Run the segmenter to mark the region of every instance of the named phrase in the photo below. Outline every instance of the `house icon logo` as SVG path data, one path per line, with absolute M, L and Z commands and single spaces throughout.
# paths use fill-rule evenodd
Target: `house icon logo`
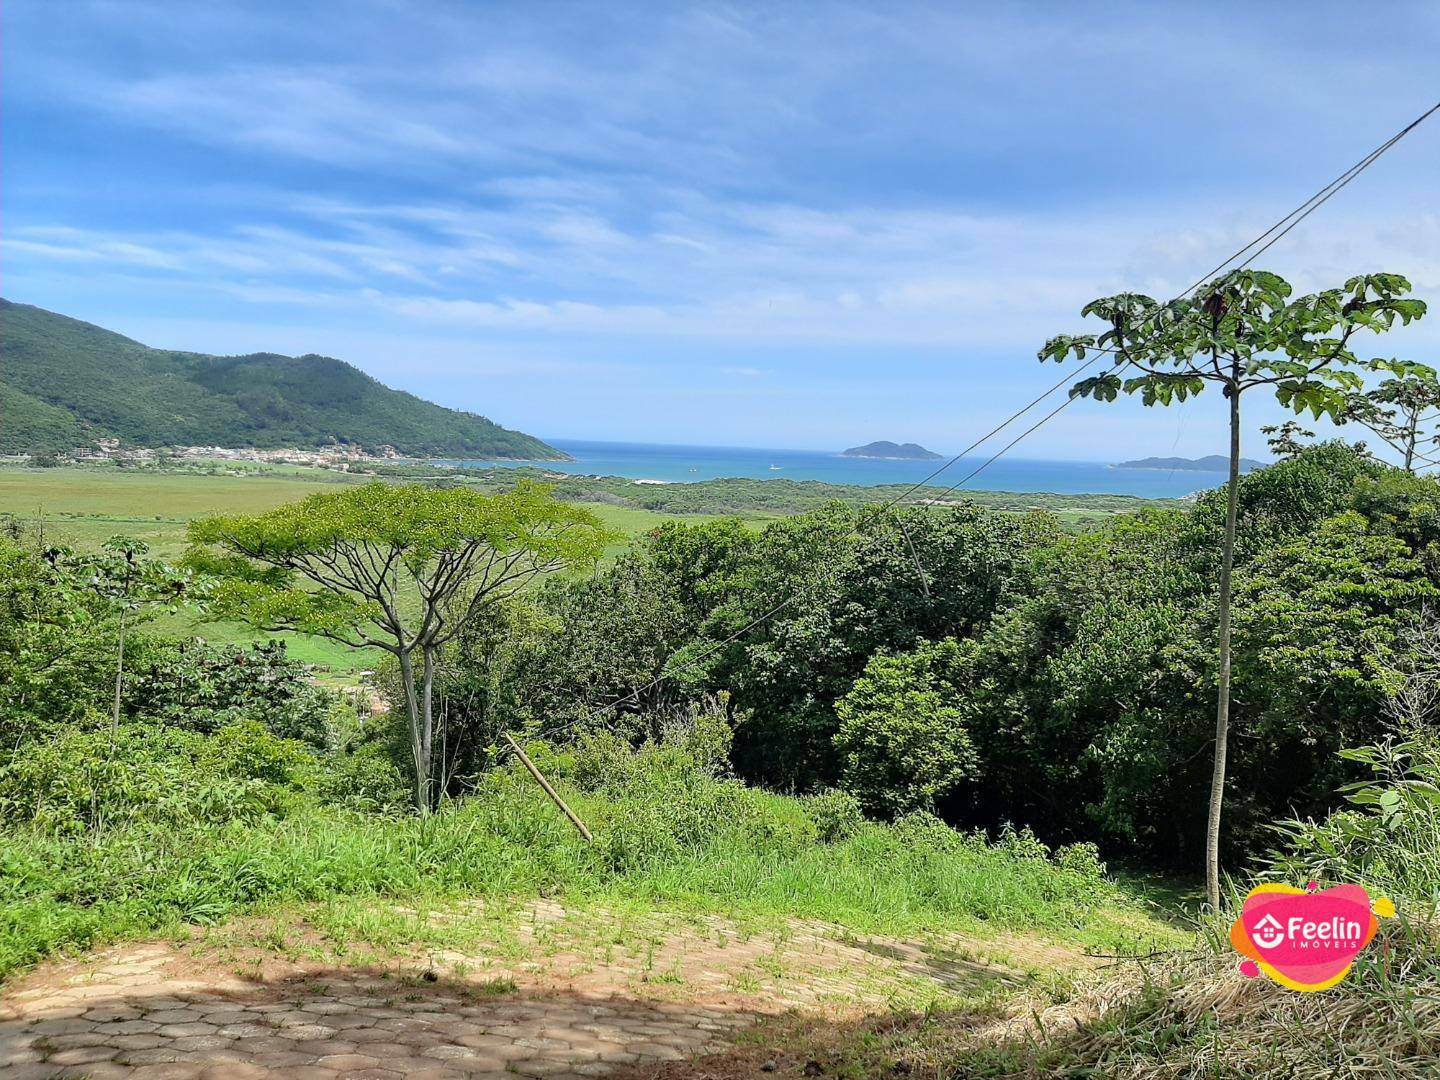
M 1371 942 L 1379 928 L 1379 918 L 1395 918 L 1395 905 L 1388 897 L 1377 897 L 1373 904 L 1364 887 L 1345 883 L 1320 890 L 1318 882 L 1310 882 L 1303 888 L 1281 883 L 1263 883 L 1251 889 L 1230 929 L 1230 942 L 1243 958 L 1238 972 L 1247 979 L 1264 975 L 1281 986 L 1304 992 L 1323 991 L 1338 984 L 1350 970 L 1358 952 Z
M 1273 914 L 1267 914 L 1252 927 L 1251 940 L 1259 949 L 1272 949 L 1285 940 L 1285 931 L 1283 927 Z

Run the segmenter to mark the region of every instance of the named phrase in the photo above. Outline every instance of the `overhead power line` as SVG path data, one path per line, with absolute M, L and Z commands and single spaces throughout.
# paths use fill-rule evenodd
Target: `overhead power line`
M 1177 302 L 1223 273 L 1234 272 L 1245 268 L 1360 175 L 1385 153 L 1440 109 L 1440 102 L 1437 102 L 1338 176 L 1253 240 L 1239 248 L 1226 259 L 1199 278 L 1163 307 Z M 1030 428 L 966 476 L 942 491 L 937 499 L 954 492 L 987 468 L 1026 437 L 1071 404 L 1076 398 L 1070 397 L 1041 421 Z M 1170 332 L 1195 314 L 1191 312 L 1173 325 Z M 1236 266 L 1229 265 L 1248 251 L 1245 259 Z M 1094 348 L 1091 351 L 1115 354 L 1115 350 Z M 1084 370 L 1084 366 L 1071 370 L 1070 378 Z M 1124 370 L 1129 361 L 1117 364 L 1115 371 Z
M 1279 241 L 1440 109 L 1437 102 L 1252 240 L 1242 246 L 1180 293 L 1171 303 L 1182 299 L 1221 273 L 1244 268 Z M 665 665 L 661 672 L 641 687 L 578 718 L 537 733 L 536 738 L 546 738 L 595 719 L 616 708 L 635 701 L 661 683 L 704 662 L 801 599 L 803 595 L 798 589 L 717 643 L 674 666 Z M 1064 377 L 902 493 L 878 505 L 879 512 L 891 509 L 958 463 L 963 457 L 996 436 L 1102 357 L 1115 349 L 1093 349 L 1096 354 Z M 937 498 L 942 498 L 969 482 L 1023 440 L 1077 400 L 1069 397 L 957 482 L 944 489 Z M 1240 256 L 1246 256 L 1238 265 L 1230 267 Z M 1127 360 L 1116 367 L 1127 366 Z

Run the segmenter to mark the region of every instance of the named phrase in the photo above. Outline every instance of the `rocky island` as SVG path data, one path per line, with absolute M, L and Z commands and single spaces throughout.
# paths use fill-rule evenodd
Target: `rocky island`
M 893 460 L 942 460 L 943 456 L 913 443 L 896 444 L 890 441 L 877 441 L 865 445 L 844 450 L 839 456 L 850 458 L 863 458 Z
M 1151 457 L 1118 463 L 1113 467 L 1127 469 L 1196 471 L 1201 472 L 1224 473 L 1228 472 L 1228 458 L 1221 455 L 1211 455 L 1195 459 L 1177 457 Z M 1244 473 L 1263 467 L 1263 463 L 1255 460 L 1241 457 L 1240 462 L 1240 471 Z

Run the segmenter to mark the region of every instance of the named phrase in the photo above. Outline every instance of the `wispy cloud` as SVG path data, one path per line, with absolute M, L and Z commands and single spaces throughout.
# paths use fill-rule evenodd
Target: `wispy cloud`
M 828 395 L 840 426 L 879 402 L 920 426 L 943 422 L 930 404 L 963 383 L 969 398 L 1001 412 L 1040 375 L 1032 351 L 1095 294 L 1124 287 L 1171 294 L 1409 117 L 1431 93 L 1440 11 L 1407 5 L 1405 37 L 1367 54 L 1365 13 L 1315 4 L 1302 27 L 1280 12 L 1221 2 L 1179 13 L 1138 4 L 1076 13 L 1023 5 L 978 10 L 941 4 L 649 7 L 352 4 L 339 19 L 331 6 L 75 2 L 58 21 L 50 4 L 14 0 L 6 16 L 7 290 L 87 318 L 111 315 L 173 344 L 230 352 L 264 336 L 346 355 L 376 370 L 424 372 L 435 388 L 508 402 L 529 420 L 532 398 L 548 400 L 547 432 L 725 439 L 724 425 L 797 425 L 793 407 L 756 403 L 746 418 L 660 395 L 692 375 L 698 385 Z M 1307 289 L 1371 268 L 1399 269 L 1440 299 L 1440 138 L 1424 131 L 1266 256 Z M 1420 351 L 1440 347 L 1440 317 L 1396 345 Z M 597 430 L 587 409 L 613 392 L 609 431 Z

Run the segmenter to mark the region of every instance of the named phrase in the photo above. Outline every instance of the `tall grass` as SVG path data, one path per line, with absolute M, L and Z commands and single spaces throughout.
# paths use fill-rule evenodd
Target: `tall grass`
M 597 779 L 572 757 L 547 759 L 566 796 L 592 824 L 597 843 L 586 844 L 526 776 L 514 770 L 492 774 L 474 796 L 425 819 L 362 813 L 324 805 L 305 794 L 274 802 L 280 811 L 203 824 L 191 816 L 155 822 L 116 813 L 113 824 L 80 832 L 24 824 L 0 837 L 0 977 L 55 952 L 190 922 L 211 922 L 253 905 L 314 902 L 341 896 L 516 898 L 544 893 L 577 904 L 634 901 L 741 914 L 800 916 L 835 921 L 862 930 L 906 930 L 977 925 L 1030 929 L 1111 948 L 1132 945 L 1137 935 L 1167 933 L 1106 881 L 1092 852 L 1082 848 L 1052 853 L 1026 834 L 1008 834 L 995 843 L 957 833 L 930 817 L 889 825 L 837 820 L 826 799 L 799 800 L 762 793 L 694 769 L 673 772 L 674 761 L 638 755 L 623 780 Z
M 983 1043 L 956 1061 L 956 1075 L 993 1077 L 1092 1076 L 1139 1078 L 1202 1076 L 1321 1080 L 1341 1076 L 1419 1077 L 1440 1075 L 1440 925 L 1435 918 L 1440 895 L 1440 748 L 1430 738 L 1347 751 L 1346 756 L 1371 767 L 1373 779 L 1347 789 L 1351 805 L 1319 821 L 1287 821 L 1275 826 L 1283 842 L 1265 858 L 1257 876 L 1264 880 L 1354 882 L 1395 900 L 1400 918 L 1381 920 L 1379 931 L 1341 985 L 1321 993 L 1300 993 L 1242 975 L 1226 932 L 1241 895 L 1230 897 L 1231 912 L 1206 923 L 1192 949 L 1147 966 L 1137 966 L 1092 985 L 1077 998 L 1017 1037 Z

